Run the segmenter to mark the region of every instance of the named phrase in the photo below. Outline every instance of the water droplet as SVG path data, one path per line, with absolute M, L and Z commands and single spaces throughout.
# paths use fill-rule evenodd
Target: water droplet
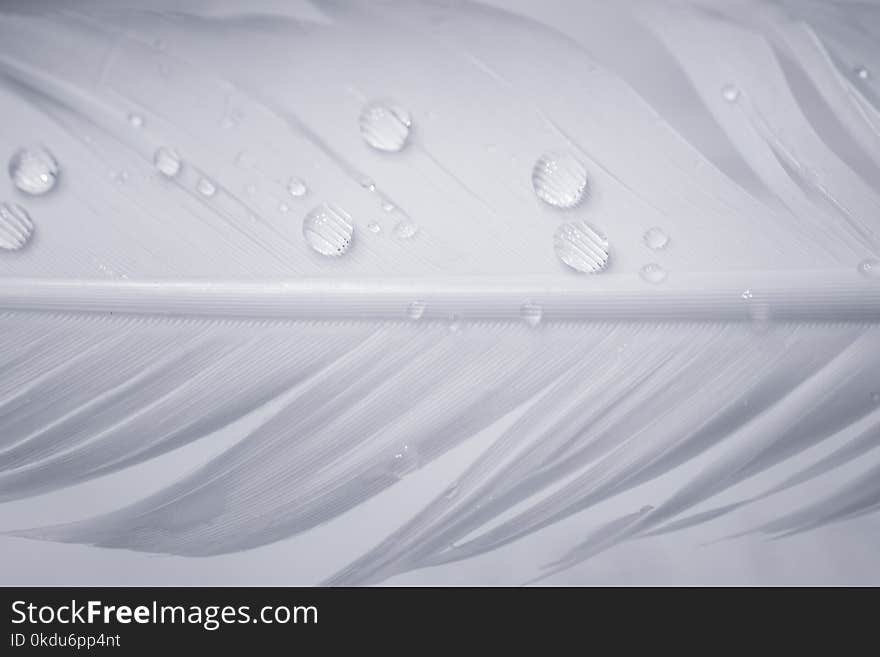
M 10 203 L 1 203 L 0 208 L 0 249 L 12 251 L 21 249 L 30 239 L 34 230 L 34 225 L 28 213 L 19 205 Z
M 640 276 L 647 282 L 654 284 L 658 284 L 664 281 L 667 277 L 667 272 L 658 263 L 649 263 L 642 267 L 640 271 Z
M 411 116 L 406 110 L 390 101 L 377 101 L 367 104 L 360 115 L 360 130 L 363 138 L 370 146 L 378 150 L 388 152 L 397 152 L 402 150 L 407 142 L 412 124 Z
M 323 204 L 314 209 L 306 215 L 303 221 L 303 234 L 308 245 L 320 254 L 327 256 L 342 256 L 349 248 L 353 238 L 354 227 L 350 217 L 346 212 L 334 206 Z
M 361 179 L 360 184 L 363 188 L 371 192 L 375 192 L 377 188 L 375 184 L 371 179 L 367 178 Z
M 426 309 L 426 304 L 422 301 L 416 300 L 411 303 L 408 307 L 407 314 L 410 319 L 415 320 L 420 319 L 423 315 Z
M 287 213 L 290 209 L 290 208 L 287 203 L 281 202 L 279 205 L 279 211 L 283 213 Z
M 154 164 L 158 171 L 167 177 L 171 178 L 176 176 L 179 172 L 181 168 L 181 161 L 180 157 L 176 151 L 161 146 L 155 153 L 154 158 Z
M 530 301 L 526 301 L 520 308 L 520 316 L 526 323 L 532 327 L 535 327 L 539 325 L 543 316 L 543 310 L 541 306 Z
M 132 113 L 128 115 L 128 121 L 131 126 L 135 128 L 140 128 L 144 125 L 144 121 L 143 117 L 136 113 Z
M 32 195 L 41 195 L 50 191 L 55 185 L 60 172 L 58 163 L 49 151 L 42 147 L 23 148 L 14 153 L 9 163 L 8 171 L 14 186 L 23 192 Z
M 569 153 L 557 153 L 549 152 L 541 156 L 535 164 L 532 173 L 532 182 L 535 193 L 542 200 L 552 206 L 565 209 L 572 208 L 581 203 L 588 190 L 587 170 L 583 163 Z
M 404 444 L 394 452 L 391 462 L 391 468 L 393 473 L 399 477 L 419 468 L 421 465 L 418 451 L 415 446 Z
M 452 313 L 449 317 L 449 330 L 456 333 L 461 330 L 461 323 L 460 318 L 457 313 Z
M 859 273 L 868 278 L 880 278 L 880 260 L 866 259 L 861 262 L 858 266 Z
M 216 192 L 216 187 L 212 181 L 207 178 L 203 177 L 198 180 L 197 185 L 197 191 L 202 195 L 206 197 L 212 197 Z
M 747 300 L 751 299 L 753 298 L 753 294 L 751 290 L 747 289 L 742 292 L 741 297 L 742 299 Z
M 304 181 L 299 178 L 292 178 L 288 184 L 288 193 L 293 197 L 298 198 L 303 197 L 307 193 L 308 189 Z
M 663 229 L 656 227 L 651 227 L 644 233 L 643 240 L 647 247 L 653 250 L 660 250 L 665 248 L 669 242 L 669 238 Z
M 418 225 L 409 218 L 405 217 L 396 224 L 394 228 L 394 234 L 397 238 L 404 239 L 411 239 L 418 233 L 419 229 Z
M 740 90 L 735 86 L 731 84 L 723 86 L 721 93 L 724 100 L 730 103 L 734 103 L 739 99 L 740 95 Z
M 381 225 L 375 221 L 371 221 L 367 226 L 368 230 L 372 233 L 377 234 L 381 232 Z
M 381 206 L 384 211 L 387 212 L 393 212 L 396 208 L 396 206 L 390 202 L 386 201 L 384 201 Z
M 600 271 L 606 267 L 609 259 L 609 243 L 607 238 L 599 231 L 585 222 L 578 221 L 561 225 L 554 234 L 554 246 L 556 254 L 561 261 L 570 267 L 580 272 L 593 273 Z
M 870 77 L 870 73 L 868 69 L 863 66 L 857 66 L 854 71 L 856 75 L 859 79 L 866 80 Z

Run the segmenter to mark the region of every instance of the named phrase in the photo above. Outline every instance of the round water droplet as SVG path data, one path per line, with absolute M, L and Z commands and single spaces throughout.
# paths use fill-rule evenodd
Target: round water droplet
M 857 77 L 863 80 L 867 80 L 870 76 L 868 69 L 863 66 L 857 66 L 855 69 L 855 73 Z
M 381 226 L 378 222 L 373 221 L 369 223 L 368 223 L 367 227 L 369 231 L 375 234 L 377 234 L 381 232 Z
M 154 154 L 154 164 L 157 170 L 165 176 L 171 178 L 175 177 L 180 172 L 181 166 L 181 160 L 176 151 L 163 147 L 159 147 Z
M 609 259 L 609 243 L 607 238 L 595 228 L 582 221 L 562 224 L 554 234 L 554 246 L 556 254 L 561 261 L 570 267 L 580 272 L 593 273 L 600 271 L 606 267 Z
M 353 239 L 354 226 L 348 214 L 339 208 L 327 204 L 323 204 L 314 209 L 306 215 L 303 221 L 303 235 L 308 245 L 320 254 L 327 256 L 340 256 L 347 252 Z
M 363 188 L 371 192 L 375 192 L 377 188 L 375 184 L 371 179 L 367 178 L 361 179 L 360 184 Z
M 667 272 L 658 263 L 649 263 L 642 267 L 640 271 L 640 276 L 647 282 L 654 284 L 662 283 L 667 277 Z
M 308 189 L 304 181 L 298 178 L 292 178 L 288 184 L 288 192 L 292 197 L 299 198 L 303 196 L 307 193 Z
M 31 148 L 22 148 L 15 152 L 10 160 L 8 170 L 12 182 L 16 188 L 30 195 L 41 195 L 47 193 L 54 187 L 60 174 L 60 169 L 58 163 L 49 151 L 42 147 L 35 147 Z
M 398 152 L 404 148 L 408 140 L 412 124 L 411 115 L 404 109 L 391 101 L 375 101 L 365 106 L 360 116 L 360 132 L 367 144 L 378 150 L 386 152 Z
M 742 299 L 747 300 L 751 299 L 753 298 L 753 294 L 751 290 L 747 289 L 742 292 L 741 297 Z
M 723 86 L 721 93 L 724 100 L 730 103 L 734 103 L 739 99 L 740 95 L 740 90 L 735 86 L 731 84 Z
M 588 181 L 586 168 L 580 160 L 568 153 L 560 153 L 548 152 L 541 156 L 535 164 L 532 173 L 532 182 L 535 193 L 541 200 L 554 207 L 566 209 L 575 207 L 582 202 L 588 190 Z
M 135 113 L 128 114 L 128 120 L 130 125 L 135 128 L 141 128 L 144 123 L 143 117 Z
M 421 318 L 426 310 L 426 306 L 425 302 L 416 300 L 412 302 L 408 307 L 407 312 L 408 317 L 413 320 L 417 320 Z
M 30 239 L 34 230 L 34 225 L 28 213 L 19 205 L 10 203 L 1 203 L 0 208 L 0 249 L 12 251 L 21 249 Z
M 202 177 L 198 180 L 197 185 L 197 191 L 202 195 L 206 197 L 212 197 L 216 192 L 216 187 L 212 181 L 207 178 Z
M 526 323 L 533 327 L 539 326 L 543 316 L 543 310 L 541 306 L 530 301 L 526 301 L 520 308 L 520 316 Z
M 868 278 L 880 279 L 880 260 L 870 259 L 865 259 L 858 266 L 859 273 Z
M 646 231 L 643 237 L 643 241 L 647 247 L 653 250 L 660 250 L 665 248 L 669 242 L 669 237 L 660 227 L 652 227 Z
M 409 218 L 403 218 L 394 226 L 394 234 L 397 238 L 404 239 L 410 239 L 416 236 L 419 230 L 418 225 Z

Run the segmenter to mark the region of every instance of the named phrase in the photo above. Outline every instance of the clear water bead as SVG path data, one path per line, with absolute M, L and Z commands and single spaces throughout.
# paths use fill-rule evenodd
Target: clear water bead
M 288 193 L 293 197 L 298 198 L 304 196 L 308 190 L 307 186 L 303 180 L 299 178 L 292 178 L 288 184 Z
M 0 208 L 0 250 L 15 251 L 21 249 L 30 239 L 34 231 L 34 225 L 28 213 L 19 205 L 10 203 L 1 203 Z
M 607 265 L 610 253 L 609 241 L 606 236 L 592 226 L 583 221 L 577 221 L 561 225 L 554 234 L 554 247 L 557 257 L 565 264 L 578 271 L 588 273 L 595 273 L 604 269 Z
M 866 259 L 861 262 L 858 266 L 859 273 L 868 278 L 880 279 L 880 260 Z
M 669 238 L 663 229 L 656 227 L 651 227 L 644 233 L 643 240 L 647 247 L 653 250 L 660 250 L 665 248 L 669 242 Z
M 419 230 L 418 226 L 415 222 L 408 218 L 403 218 L 394 226 L 394 234 L 397 238 L 404 239 L 410 239 L 416 236 Z
M 588 181 L 586 168 L 582 162 L 569 153 L 548 152 L 541 156 L 535 164 L 532 173 L 532 182 L 535 193 L 541 200 L 550 205 L 559 208 L 566 209 L 575 207 L 581 203 L 588 191 Z
M 662 283 L 667 277 L 667 272 L 658 263 L 649 263 L 642 267 L 640 271 L 640 276 L 647 282 L 654 284 Z
M 858 78 L 862 80 L 866 80 L 870 77 L 870 73 L 867 68 L 863 66 L 859 66 L 855 68 L 855 73 Z
M 353 238 L 354 226 L 350 217 L 345 211 L 337 207 L 326 204 L 322 204 L 307 214 L 303 221 L 303 235 L 308 245 L 314 250 L 322 255 L 334 257 L 343 255 L 350 247 Z
M 723 99 L 729 103 L 734 103 L 739 99 L 740 95 L 740 91 L 735 85 L 729 84 L 723 87 L 721 91 Z
M 378 222 L 372 221 L 368 223 L 367 227 L 370 232 L 377 234 L 381 232 L 381 226 Z
M 543 310 L 541 306 L 531 301 L 527 301 L 520 307 L 520 316 L 530 327 L 537 327 L 540 323 L 543 316 Z
M 410 303 L 407 310 L 407 314 L 409 318 L 413 320 L 417 320 L 422 317 L 426 309 L 426 303 L 422 301 L 416 301 Z
M 412 120 L 409 112 L 395 103 L 383 100 L 371 102 L 365 106 L 361 113 L 359 122 L 361 135 L 367 144 L 377 150 L 387 152 L 399 152 L 406 146 L 412 125 Z
M 42 147 L 21 148 L 14 153 L 10 160 L 8 170 L 10 178 L 15 187 L 21 191 L 31 195 L 42 195 L 53 189 L 60 174 L 60 168 L 55 158 L 49 151 Z
M 144 123 L 143 117 L 135 113 L 130 113 L 128 117 L 129 124 L 133 127 L 138 129 L 142 127 Z
M 154 154 L 154 164 L 157 170 L 165 176 L 171 178 L 175 177 L 180 172 L 181 166 L 181 159 L 177 152 L 171 149 L 164 147 L 159 147 Z
M 202 195 L 206 197 L 212 197 L 216 192 L 216 187 L 212 181 L 207 178 L 201 177 L 197 183 L 196 187 L 198 192 Z

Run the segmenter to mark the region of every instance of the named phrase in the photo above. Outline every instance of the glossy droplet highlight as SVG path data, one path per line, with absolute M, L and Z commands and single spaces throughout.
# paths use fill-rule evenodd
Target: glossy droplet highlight
M 609 258 L 609 243 L 607 238 L 597 229 L 583 221 L 562 224 L 554 234 L 554 247 L 557 257 L 565 264 L 578 271 L 588 273 L 595 273 L 604 269 L 607 265 Z
M 372 233 L 377 234 L 381 232 L 381 225 L 375 221 L 371 221 L 367 226 L 368 230 Z
M 181 160 L 176 151 L 163 147 L 159 147 L 154 154 L 154 164 L 157 170 L 165 176 L 171 178 L 175 177 L 180 172 L 181 166 Z
M 298 198 L 304 196 L 308 190 L 307 186 L 303 180 L 299 178 L 292 178 L 288 184 L 288 193 L 293 197 Z
M 324 203 L 307 214 L 303 221 L 303 235 L 308 245 L 314 250 L 322 255 L 334 257 L 342 255 L 348 251 L 353 238 L 354 227 L 349 215 L 341 209 Z
M 404 239 L 411 239 L 417 235 L 419 228 L 417 224 L 408 218 L 403 218 L 394 226 L 394 234 L 397 238 Z
M 128 114 L 128 121 L 131 126 L 138 129 L 142 127 L 144 123 L 144 119 L 139 115 L 135 113 Z
M 880 260 L 866 259 L 861 262 L 858 266 L 859 273 L 867 278 L 880 279 Z
M 729 103 L 734 103 L 739 99 L 740 95 L 740 91 L 735 85 L 728 84 L 723 87 L 721 91 L 723 99 Z
M 641 278 L 647 282 L 654 284 L 662 283 L 667 277 L 667 273 L 658 263 L 649 263 L 641 268 L 640 273 Z
M 8 170 L 12 183 L 21 191 L 31 195 L 42 195 L 53 189 L 56 184 L 60 171 L 59 165 L 52 154 L 44 148 L 40 147 L 24 148 L 15 152 L 10 160 Z
M 426 306 L 425 302 L 416 300 L 412 302 L 408 307 L 407 312 L 408 317 L 413 320 L 417 320 L 421 318 L 426 310 Z
M 859 66 L 855 68 L 855 74 L 858 78 L 862 80 L 866 80 L 870 77 L 870 73 L 867 68 L 863 66 Z
M 216 191 L 216 187 L 212 181 L 204 177 L 199 179 L 196 187 L 198 192 L 203 196 L 207 197 L 211 197 L 215 195 Z
M 395 103 L 388 101 L 376 101 L 365 106 L 360 116 L 360 132 L 366 143 L 375 149 L 386 152 L 398 152 L 404 148 L 409 138 L 412 122 L 409 112 Z
M 34 231 L 34 225 L 28 213 L 18 204 L 2 203 L 0 207 L 0 250 L 15 251 L 21 249 L 30 239 Z
M 549 152 L 541 156 L 535 164 L 532 174 L 532 182 L 535 193 L 544 202 L 554 207 L 566 209 L 575 207 L 582 202 L 588 190 L 588 181 L 586 168 L 582 162 L 569 153 L 561 153 Z
M 643 241 L 647 247 L 653 250 L 660 250 L 665 248 L 669 242 L 669 237 L 660 227 L 652 227 L 646 231 L 643 237 Z
M 530 327 L 537 327 L 540 323 L 543 316 L 543 310 L 541 306 L 531 301 L 527 301 L 520 307 L 520 316 Z

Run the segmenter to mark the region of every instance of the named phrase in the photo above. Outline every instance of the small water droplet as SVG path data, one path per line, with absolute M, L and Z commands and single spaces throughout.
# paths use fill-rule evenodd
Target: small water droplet
M 360 116 L 360 127 L 361 135 L 368 145 L 378 150 L 386 152 L 397 152 L 402 150 L 405 146 L 409 137 L 412 121 L 410 114 L 405 109 L 390 101 L 374 101 L 365 106 Z
M 381 206 L 384 211 L 387 212 L 391 212 L 395 210 L 396 206 L 388 201 L 384 201 Z
M 377 234 L 381 232 L 381 225 L 375 221 L 371 221 L 367 226 L 368 230 L 373 233 Z
M 371 179 L 367 178 L 361 179 L 360 184 L 363 188 L 371 192 L 375 192 L 377 188 L 375 184 Z
M 647 247 L 653 250 L 660 250 L 665 248 L 669 242 L 669 238 L 665 231 L 659 227 L 651 227 L 644 233 L 643 240 Z
M 138 129 L 144 126 L 144 121 L 143 117 L 136 113 L 132 113 L 128 115 L 128 121 L 131 126 Z
M 667 277 L 667 272 L 658 263 L 649 263 L 642 267 L 640 271 L 640 276 L 647 282 L 654 284 L 658 284 L 664 281 Z
M 181 168 L 181 161 L 180 157 L 176 151 L 163 147 L 159 147 L 154 154 L 154 164 L 158 171 L 167 177 L 172 178 L 178 174 Z
M 449 317 L 449 330 L 456 333 L 461 330 L 461 323 L 460 318 L 457 313 L 452 313 Z
M 282 201 L 279 205 L 279 211 L 283 213 L 287 213 L 290 209 L 289 205 L 283 202 Z
M 403 218 L 394 226 L 394 234 L 397 238 L 404 239 L 410 239 L 416 236 L 419 230 L 418 225 L 409 218 Z
M 408 317 L 413 320 L 417 320 L 421 318 L 426 310 L 426 304 L 422 301 L 416 300 L 409 304 L 407 311 Z
M 870 278 L 880 279 L 880 260 L 866 259 L 859 264 L 857 269 L 861 275 Z
M 548 152 L 541 156 L 535 164 L 532 173 L 532 182 L 535 193 L 543 201 L 552 206 L 564 209 L 573 208 L 582 202 L 588 190 L 588 181 L 586 168 L 582 162 L 569 153 Z
M 0 249 L 11 251 L 20 250 L 30 239 L 34 230 L 34 225 L 28 213 L 20 205 L 9 203 L 1 203 L 0 208 Z
M 857 77 L 862 80 L 867 80 L 870 76 L 870 72 L 866 67 L 862 66 L 857 66 L 854 71 Z
M 568 266 L 580 272 L 593 273 L 600 271 L 606 267 L 609 259 L 609 243 L 607 238 L 595 228 L 583 221 L 577 221 L 561 225 L 554 234 L 554 247 L 557 257 Z
M 543 316 L 543 310 L 541 306 L 530 301 L 526 301 L 520 308 L 520 316 L 526 323 L 532 327 L 535 327 L 539 325 Z
M 730 103 L 734 103 L 739 99 L 740 95 L 740 91 L 735 85 L 729 84 L 723 87 L 721 93 L 724 100 Z
M 751 299 L 753 298 L 753 294 L 751 290 L 747 289 L 742 292 L 741 297 L 742 299 L 747 300 Z
M 292 197 L 299 198 L 304 196 L 308 190 L 306 183 L 301 178 L 292 178 L 288 183 L 288 192 Z
M 212 181 L 207 178 L 203 177 L 198 180 L 197 185 L 197 191 L 202 195 L 206 197 L 212 197 L 216 192 L 216 187 Z
M 347 252 L 353 240 L 354 226 L 349 215 L 341 209 L 327 204 L 321 204 L 306 215 L 303 221 L 303 235 L 308 245 L 317 252 L 326 256 L 340 256 Z
M 8 170 L 12 182 L 16 188 L 30 195 L 42 195 L 53 189 L 60 174 L 60 168 L 53 155 L 43 147 L 35 147 L 31 148 L 22 148 L 15 152 L 10 160 Z

